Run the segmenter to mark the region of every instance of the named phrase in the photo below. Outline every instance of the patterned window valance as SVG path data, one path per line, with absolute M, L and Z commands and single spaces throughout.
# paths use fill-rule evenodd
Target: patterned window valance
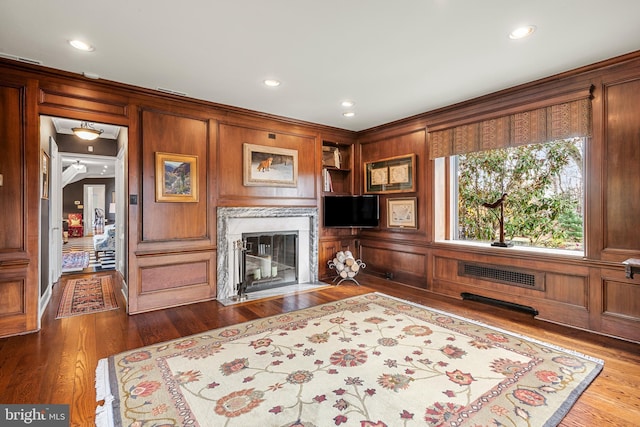
M 590 136 L 591 130 L 591 102 L 590 97 L 580 99 L 495 118 L 435 131 L 428 134 L 430 159 L 479 151 L 543 142 L 567 138 Z

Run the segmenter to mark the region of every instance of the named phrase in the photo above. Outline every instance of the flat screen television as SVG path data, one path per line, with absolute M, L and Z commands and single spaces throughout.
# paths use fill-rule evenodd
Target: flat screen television
M 379 197 L 376 195 L 356 195 L 352 196 L 346 195 L 332 195 L 323 197 L 323 218 L 325 227 L 352 227 L 354 228 L 377 227 L 379 223 Z

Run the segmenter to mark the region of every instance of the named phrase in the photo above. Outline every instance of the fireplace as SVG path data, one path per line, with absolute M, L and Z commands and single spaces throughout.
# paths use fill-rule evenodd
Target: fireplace
M 238 294 L 238 287 L 243 278 L 243 273 L 239 270 L 241 252 L 237 244 L 246 245 L 245 257 L 247 292 L 248 297 L 256 296 L 266 289 L 286 288 L 292 285 L 299 287 L 306 284 L 317 285 L 318 277 L 317 267 L 318 251 L 318 213 L 316 208 L 278 207 L 249 207 L 245 208 L 231 207 L 223 207 L 217 209 L 217 299 L 225 305 Z M 290 263 L 294 257 L 296 262 Z
M 238 262 L 239 272 L 244 280 L 246 293 L 275 288 L 298 283 L 298 271 L 297 267 L 298 255 L 297 247 L 298 231 L 280 231 L 274 232 L 242 233 L 242 252 L 237 254 L 237 258 L 242 257 L 242 262 Z

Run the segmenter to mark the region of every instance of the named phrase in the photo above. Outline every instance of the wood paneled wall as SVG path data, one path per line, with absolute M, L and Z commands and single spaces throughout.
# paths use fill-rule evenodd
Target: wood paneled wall
M 215 298 L 215 224 L 213 200 L 210 196 L 213 185 L 214 156 L 216 145 L 215 131 L 209 129 L 216 124 L 205 118 L 193 117 L 184 112 L 171 112 L 143 107 L 138 115 L 140 122 L 139 147 L 130 158 L 130 171 L 133 164 L 137 179 L 135 185 L 130 185 L 129 194 L 137 197 L 137 204 L 130 203 L 130 212 L 134 213 L 135 220 L 129 220 L 129 312 L 133 313 Z M 196 156 L 197 202 L 175 202 L 157 201 L 156 194 L 156 153 Z
M 141 162 L 144 178 L 141 182 L 140 207 L 145 219 L 141 224 L 140 243 L 196 239 L 208 239 L 211 220 L 208 215 L 209 198 L 208 200 L 210 171 L 209 156 L 211 150 L 208 129 L 208 121 L 154 111 L 142 110 Z M 194 179 L 198 181 L 196 202 L 156 202 L 156 181 L 157 177 L 156 158 L 157 153 L 187 155 L 196 157 L 197 175 Z
M 0 232 L 0 335 L 31 331 L 37 328 L 37 293 L 39 181 L 38 114 L 122 125 L 128 128 L 128 278 L 129 312 L 134 313 L 216 298 L 216 210 L 218 206 L 321 206 L 322 141 L 352 144 L 350 185 L 356 194 L 363 193 L 363 166 L 366 162 L 415 153 L 417 157 L 415 192 L 381 195 L 381 227 L 355 232 L 320 229 L 320 270 L 327 274 L 326 261 L 335 249 L 351 248 L 367 263 L 366 273 L 392 277 L 394 282 L 457 298 L 464 292 L 535 306 L 542 318 L 640 342 L 640 278 L 626 279 L 620 262 L 629 257 L 640 257 L 640 100 L 640 52 L 635 53 L 357 133 L 242 109 L 170 95 L 7 60 L 0 59 L 1 138 L 8 143 L 0 160 L 4 183 L 0 190 L 3 226 Z M 443 198 L 435 190 L 436 163 L 428 158 L 428 132 L 541 105 L 547 100 L 593 85 L 593 131 L 587 147 L 586 256 L 581 259 L 515 253 L 493 248 L 467 248 L 438 241 L 445 218 L 435 218 L 434 202 Z M 298 187 L 255 187 L 243 185 L 243 147 L 245 143 L 298 150 Z M 195 203 L 158 203 L 155 198 L 155 152 L 163 152 L 198 156 L 199 198 Z M 501 283 L 459 275 L 453 266 L 460 260 L 478 260 L 496 266 L 517 266 L 546 274 L 544 290 L 517 289 Z M 414 229 L 387 228 L 386 200 L 396 197 L 417 197 L 418 228 Z
M 416 152 L 418 156 L 421 175 L 418 180 L 419 230 L 390 230 L 381 225 L 379 229 L 363 231 L 358 237 L 369 271 L 382 276 L 389 275 L 406 284 L 456 298 L 467 293 L 532 307 L 539 312 L 538 318 L 612 335 L 640 342 L 640 277 L 625 278 L 621 262 L 628 258 L 640 258 L 640 59 L 638 53 L 573 72 L 553 77 L 421 115 L 393 124 L 360 133 L 359 139 L 364 161 Z M 586 145 L 585 257 L 581 258 L 448 243 L 434 237 L 441 235 L 439 228 L 446 224 L 446 218 L 436 220 L 435 200 L 446 200 L 446 196 L 435 197 L 438 190 L 433 182 L 437 163 L 426 159 L 422 139 L 409 137 L 434 129 L 444 129 L 520 109 L 539 106 L 546 101 L 578 89 L 593 87 L 592 109 L 593 115 L 592 131 Z M 526 289 L 490 280 L 459 275 L 457 265 L 460 260 L 481 261 L 498 269 L 517 266 L 545 275 L 545 288 L 541 290 Z
M 34 331 L 37 327 L 39 240 L 39 151 L 36 147 L 38 114 L 125 126 L 128 130 L 127 177 L 127 276 L 125 280 L 130 314 L 216 298 L 216 210 L 218 206 L 319 206 L 321 140 L 325 132 L 331 139 L 355 141 L 355 133 L 203 101 L 194 100 L 112 82 L 87 79 L 78 75 L 0 59 L 0 101 L 3 105 L 2 141 L 9 141 L 0 161 L 4 184 L 0 189 L 1 210 L 5 218 L 0 234 L 0 335 Z M 297 187 L 243 186 L 243 147 L 245 143 L 296 150 L 299 155 Z M 157 202 L 155 191 L 155 156 L 158 152 L 197 156 L 198 201 L 191 203 Z
M 605 173 L 605 189 L 604 193 L 605 209 L 604 223 L 606 227 L 603 234 L 604 249 L 637 252 L 640 245 L 640 174 L 640 127 L 638 123 L 640 110 L 640 77 L 604 85 L 603 89 L 606 112 L 605 121 L 605 156 L 603 164 Z
M 0 74 L 0 144 L 2 151 L 0 158 L 0 173 L 2 177 L 2 184 L 0 188 L 0 220 L 3 224 L 0 228 L 0 336 L 10 335 L 38 329 L 38 300 L 40 295 L 38 261 L 39 252 L 38 237 L 40 232 L 39 219 L 39 211 L 41 198 L 41 153 L 38 135 L 34 130 L 37 126 L 38 121 L 35 115 L 35 83 L 26 78 L 10 74 Z
M 310 129 L 306 129 L 306 133 L 301 129 L 294 133 L 289 133 L 243 124 L 221 123 L 220 128 L 220 160 L 218 172 L 218 194 L 221 205 L 234 206 L 307 205 L 315 206 L 317 202 L 317 134 Z M 243 154 L 243 147 L 245 143 L 269 147 L 283 148 L 298 151 L 298 178 L 296 187 L 261 186 L 243 186 L 244 163 Z

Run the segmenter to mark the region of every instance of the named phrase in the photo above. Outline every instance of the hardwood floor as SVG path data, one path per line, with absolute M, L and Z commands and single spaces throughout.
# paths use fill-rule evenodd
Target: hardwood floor
M 119 309 L 95 314 L 56 320 L 55 316 L 65 282 L 72 276 L 66 276 L 55 286 L 52 299 L 42 318 L 42 328 L 39 333 L 0 339 L 0 404 L 19 403 L 70 404 L 71 426 L 92 426 L 96 407 L 94 383 L 96 366 L 99 359 L 127 350 L 257 318 L 304 308 L 356 295 L 377 291 L 470 318 L 597 357 L 605 361 L 604 369 L 579 399 L 560 425 L 565 426 L 640 426 L 640 345 L 535 320 L 528 315 L 470 301 L 454 300 L 426 294 L 422 291 L 363 274 L 360 282 L 363 286 L 348 284 L 286 296 L 225 307 L 214 301 L 130 316 L 126 314 L 123 296 L 118 292 Z

